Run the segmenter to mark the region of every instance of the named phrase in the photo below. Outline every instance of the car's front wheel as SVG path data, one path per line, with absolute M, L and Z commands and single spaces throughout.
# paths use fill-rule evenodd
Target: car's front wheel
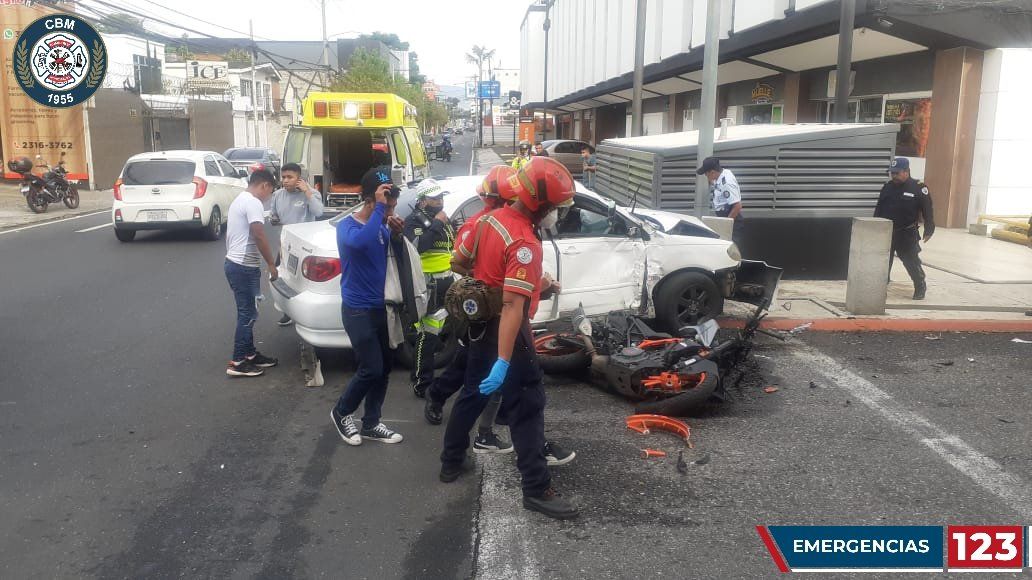
M 666 332 L 675 333 L 682 327 L 695 325 L 705 319 L 717 317 L 723 310 L 723 298 L 716 283 L 707 275 L 697 272 L 680 272 L 672 275 L 670 279 L 663 282 L 655 296 L 657 321 Z

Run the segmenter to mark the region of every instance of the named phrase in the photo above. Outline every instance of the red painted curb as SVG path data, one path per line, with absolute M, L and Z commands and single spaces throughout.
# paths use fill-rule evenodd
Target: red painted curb
M 785 331 L 809 324 L 806 331 L 840 332 L 972 332 L 995 333 L 1032 333 L 1032 319 L 1026 321 L 1012 320 L 929 319 L 873 318 L 855 318 L 805 319 L 775 318 L 765 318 L 760 328 Z M 732 328 L 741 328 L 745 323 L 739 319 L 720 319 L 721 326 Z

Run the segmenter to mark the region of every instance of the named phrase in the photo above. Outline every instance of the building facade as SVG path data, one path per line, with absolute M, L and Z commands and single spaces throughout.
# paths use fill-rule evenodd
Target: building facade
M 1032 62 L 1032 6 L 1020 0 L 976 3 L 949 0 L 928 3 L 897 0 L 857 0 L 847 118 L 852 123 L 899 123 L 896 154 L 911 158 L 914 175 L 929 183 L 942 223 L 957 227 L 972 222 L 979 213 L 1032 213 L 1032 174 L 1015 170 L 1015 154 L 1027 147 L 1032 121 L 1015 113 L 1030 82 L 1026 71 Z M 828 122 L 833 119 L 840 4 L 839 0 L 722 0 L 716 119 L 700 119 L 706 0 L 647 0 L 643 118 L 644 134 L 686 131 L 729 117 L 735 124 Z M 636 0 L 556 0 L 530 6 L 521 27 L 521 82 L 523 101 L 554 116 L 557 135 L 597 143 L 604 139 L 630 135 Z M 544 28 L 546 14 L 549 21 L 547 57 Z

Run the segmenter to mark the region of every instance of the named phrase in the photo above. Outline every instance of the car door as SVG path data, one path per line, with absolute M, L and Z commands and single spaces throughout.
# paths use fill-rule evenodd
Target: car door
M 593 198 L 577 195 L 573 206 L 547 236 L 555 240 L 559 257 L 559 276 L 563 291 L 558 297 L 558 310 L 562 313 L 570 312 L 580 305 L 591 315 L 627 308 L 639 302 L 644 272 L 645 242 L 640 231 L 629 221 L 615 211 L 615 206 L 608 206 Z
M 389 132 L 390 144 L 393 159 L 392 174 L 399 172 L 403 177 L 404 183 L 411 183 L 414 179 L 414 173 L 409 148 L 402 129 L 394 129 Z
M 223 175 L 224 187 L 225 193 L 220 199 L 220 205 L 224 204 L 222 208 L 222 215 L 228 217 L 228 210 L 229 206 L 242 189 L 246 188 L 246 181 L 238 176 L 238 170 L 231 165 L 225 158 L 216 155 L 216 160 Z
M 211 201 L 213 205 L 218 205 L 222 216 L 227 216 L 228 206 L 224 201 L 228 195 L 228 190 L 227 182 L 222 172 L 214 155 L 208 154 L 203 156 L 203 165 L 204 179 L 208 183 L 205 197 L 211 196 Z M 206 211 L 211 214 L 211 208 Z M 204 218 L 209 217 L 205 214 Z

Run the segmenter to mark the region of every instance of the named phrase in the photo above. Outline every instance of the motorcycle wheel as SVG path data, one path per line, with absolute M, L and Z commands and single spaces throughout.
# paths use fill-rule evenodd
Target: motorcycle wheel
M 34 189 L 32 189 L 26 196 L 27 206 L 35 213 L 42 213 L 46 212 L 49 204 L 42 195 L 42 194 Z
M 680 394 L 670 397 L 639 402 L 635 407 L 635 412 L 645 414 L 656 414 L 677 417 L 687 416 L 705 404 L 713 395 L 719 382 L 719 378 L 716 373 L 707 373 L 705 380 L 695 387 Z
M 589 367 L 591 363 L 591 358 L 584 348 L 577 348 L 563 343 L 557 340 L 558 335 L 552 334 L 535 338 L 535 350 L 537 354 L 539 365 L 545 374 L 566 374 L 578 372 Z
M 77 188 L 73 185 L 68 185 L 63 202 L 67 208 L 72 209 L 78 208 L 80 204 L 80 197 Z

